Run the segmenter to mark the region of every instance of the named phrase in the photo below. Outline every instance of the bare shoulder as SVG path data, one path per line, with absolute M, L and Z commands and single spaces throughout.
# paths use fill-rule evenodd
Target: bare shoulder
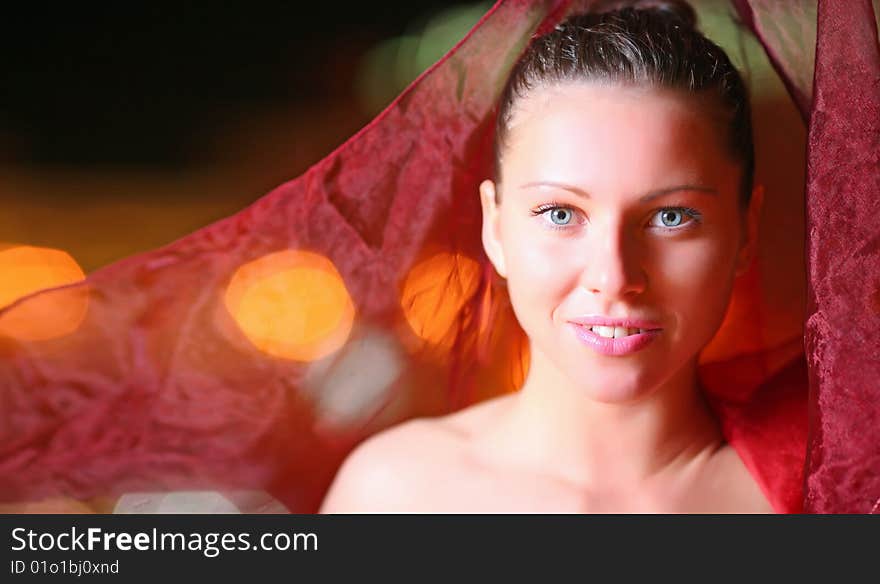
M 321 506 L 320 513 L 380 513 L 407 512 L 424 507 L 422 499 L 425 493 L 435 491 L 437 483 L 453 474 L 461 476 L 468 471 L 467 447 L 476 429 L 491 416 L 498 404 L 483 402 L 446 416 L 414 419 L 392 427 L 369 438 L 356 447 L 341 466 Z
M 322 504 L 320 513 L 384 513 L 403 512 L 413 509 L 416 505 L 415 497 L 419 491 L 419 487 L 441 468 L 450 465 L 454 458 L 455 436 L 446 426 L 431 419 L 416 419 L 395 426 L 370 437 L 353 450 L 340 468 Z
M 720 501 L 723 507 L 722 512 L 741 513 L 775 513 L 772 505 L 732 445 L 726 444 L 715 454 L 712 466 L 712 481 L 711 490 L 714 494 L 715 501 Z

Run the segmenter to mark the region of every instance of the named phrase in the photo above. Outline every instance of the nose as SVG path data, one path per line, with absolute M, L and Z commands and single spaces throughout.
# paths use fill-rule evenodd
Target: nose
M 622 221 L 607 221 L 604 225 L 597 223 L 591 224 L 591 233 L 586 242 L 589 249 L 586 254 L 586 262 L 582 271 L 580 285 L 589 293 L 603 296 L 610 300 L 635 296 L 644 292 L 647 286 L 647 277 L 643 264 L 643 258 L 638 239 L 634 234 L 629 232 Z

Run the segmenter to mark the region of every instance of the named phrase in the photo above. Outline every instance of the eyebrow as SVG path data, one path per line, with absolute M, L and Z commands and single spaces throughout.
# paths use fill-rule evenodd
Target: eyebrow
M 718 194 L 717 189 L 703 186 L 686 184 L 662 188 L 648 192 L 639 199 L 644 203 L 655 198 L 675 192 L 686 191 L 694 191 L 714 195 Z M 545 186 L 563 189 L 587 199 L 591 198 L 588 192 L 572 185 L 551 181 L 537 181 L 527 183 L 520 185 L 521 189 L 538 186 Z

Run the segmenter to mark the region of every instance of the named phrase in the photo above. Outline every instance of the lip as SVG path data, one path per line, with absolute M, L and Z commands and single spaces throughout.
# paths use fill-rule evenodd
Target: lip
M 618 357 L 633 354 L 645 348 L 659 336 L 663 329 L 631 324 L 616 324 L 612 325 L 601 322 L 597 324 L 581 325 L 572 321 L 571 326 L 576 337 L 587 346 L 601 355 Z M 648 329 L 643 332 L 620 338 L 607 338 L 599 335 L 590 330 L 589 326 L 625 326 L 629 328 L 637 328 Z M 616 320 L 607 319 L 603 322 L 626 323 L 632 323 L 653 324 L 646 321 Z

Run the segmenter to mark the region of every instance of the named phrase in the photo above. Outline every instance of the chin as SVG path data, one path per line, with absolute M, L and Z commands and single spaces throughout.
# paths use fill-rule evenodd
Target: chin
M 651 375 L 643 368 L 634 363 L 620 364 L 624 366 L 610 367 L 606 365 L 592 363 L 586 371 L 582 366 L 573 378 L 577 384 L 583 387 L 584 394 L 592 400 L 602 403 L 611 404 L 623 404 L 637 402 L 653 394 L 658 384 L 655 375 Z
M 601 403 L 612 405 L 618 405 L 636 403 L 646 398 L 654 392 L 654 388 L 651 387 L 616 384 L 596 387 L 591 387 L 586 390 L 588 397 L 592 400 Z

